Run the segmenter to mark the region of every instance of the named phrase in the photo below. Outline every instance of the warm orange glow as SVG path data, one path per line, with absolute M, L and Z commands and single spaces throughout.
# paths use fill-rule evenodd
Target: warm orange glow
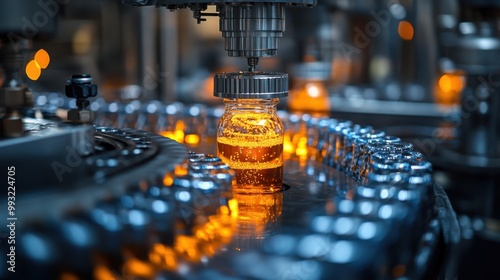
M 198 215 L 195 221 L 195 225 L 191 225 L 193 235 L 179 234 L 175 237 L 174 245 L 174 249 L 177 256 L 185 260 L 192 262 L 198 262 L 205 257 L 210 257 L 214 255 L 226 245 L 231 242 L 236 223 L 236 219 L 230 215 L 237 214 L 237 201 L 231 198 L 227 204 L 220 207 L 217 214 L 208 216 Z M 178 221 L 176 228 L 181 232 L 185 232 L 183 221 Z M 161 252 L 161 247 L 155 250 Z M 152 256 L 157 260 L 159 256 Z
M 160 131 L 159 133 L 161 136 L 169 138 L 174 139 L 174 132 L 170 131 Z
M 303 136 L 301 137 L 300 137 L 295 153 L 300 159 L 305 159 L 307 156 L 307 137 Z
M 281 191 L 283 182 L 283 147 L 284 135 L 273 113 L 267 109 L 259 109 L 255 110 L 241 110 L 241 112 L 226 114 L 221 118 L 226 118 L 224 125 L 224 129 L 218 129 L 222 132 L 217 135 L 217 155 L 222 161 L 230 166 L 235 172 L 235 180 L 233 180 L 233 190 L 240 192 L 269 193 Z M 244 101 L 242 106 L 248 106 L 253 101 Z M 251 106 L 262 106 L 259 102 L 258 100 Z
M 178 120 L 180 121 L 177 121 L 175 128 L 176 131 L 184 131 L 185 127 L 185 125 L 183 121 L 182 120 Z
M 184 135 L 185 135 L 183 130 L 177 130 L 174 132 L 173 139 L 176 141 L 180 143 L 184 143 Z
M 310 113 L 315 116 L 326 116 L 330 110 L 330 101 L 328 91 L 322 82 L 318 81 L 310 81 L 303 84 L 300 84 L 295 87 L 289 92 L 289 96 L 287 100 L 288 104 L 288 109 L 293 112 L 297 112 L 301 113 L 305 112 Z
M 50 57 L 48 53 L 43 49 L 40 49 L 40 50 L 36 52 L 34 59 L 29 62 L 26 66 L 25 71 L 28 78 L 35 81 L 38 80 L 41 74 L 41 69 L 46 69 L 50 62 Z
M 184 131 L 180 130 L 175 130 L 177 131 L 162 131 L 158 133 L 163 136 L 171 139 L 180 143 L 184 143 Z
M 460 96 L 462 91 L 465 86 L 464 73 L 460 71 L 455 71 L 453 72 L 446 73 L 440 76 L 437 82 L 434 95 L 437 103 L 441 105 L 452 105 L 460 103 Z
M 228 242 L 230 241 L 232 236 L 233 236 L 233 229 L 229 227 L 222 227 L 219 231 L 218 233 L 224 242 L 226 241 Z
M 451 74 L 446 74 L 442 75 L 438 82 L 439 84 L 440 89 L 445 92 L 459 92 L 463 89 L 464 85 L 463 76 L 459 74 L 455 74 L 449 73 Z
M 50 62 L 50 57 L 48 53 L 44 49 L 40 49 L 40 50 L 36 52 L 34 59 L 39 65 L 41 69 L 46 69 L 48 66 Z
M 185 165 L 181 164 L 182 165 L 177 165 L 174 170 L 175 177 L 176 176 L 183 176 L 188 174 L 188 171 Z
M 411 23 L 407 21 L 400 21 L 398 27 L 398 33 L 400 37 L 404 40 L 411 41 L 414 35 L 414 29 Z
M 175 237 L 175 243 L 174 247 L 176 252 L 181 255 L 186 259 L 193 262 L 197 262 L 202 258 L 201 253 L 198 248 L 198 246 L 199 242 L 197 238 L 193 236 L 179 235 Z
M 163 181 L 164 186 L 170 187 L 173 184 L 174 178 L 171 173 L 169 173 L 165 175 Z
M 103 265 L 97 265 L 94 269 L 93 273 L 94 277 L 95 280 L 117 280 L 118 277 L 107 267 Z
M 294 152 L 294 148 L 292 143 L 291 138 L 289 134 L 286 134 L 284 137 L 284 147 L 283 145 L 284 153 L 284 159 L 289 159 L 293 153 Z
M 155 243 L 150 251 L 149 256 L 150 261 L 154 264 L 161 267 L 163 269 L 174 270 L 177 266 L 177 257 L 173 248 L 163 245 L 165 244 Z
M 232 217 L 238 217 L 239 209 L 238 201 L 235 199 L 230 199 L 228 202 L 228 204 L 230 211 Z
M 171 139 L 180 143 L 184 143 L 185 133 L 184 134 L 185 125 L 183 121 L 180 120 L 176 122 L 175 129 L 174 131 L 170 130 L 168 130 L 157 132 L 161 135 L 168 138 L 172 138 Z
M 200 136 L 199 136 L 195 134 L 189 134 L 185 136 L 185 142 L 186 144 L 195 145 L 199 144 L 200 140 Z
M 34 60 L 31 60 L 26 66 L 26 73 L 29 79 L 36 81 L 40 77 L 41 73 L 41 68 L 39 64 Z
M 281 216 L 282 212 L 283 192 L 270 194 L 234 194 L 234 198 L 238 201 L 239 212 L 238 221 L 238 225 L 239 229 L 237 233 L 237 237 L 247 237 L 258 238 L 270 234 L 278 220 Z
M 309 84 L 311 85 L 307 85 L 306 90 L 309 96 L 310 97 L 314 99 L 320 97 L 320 92 L 321 88 L 314 84 Z
M 308 152 L 306 132 L 306 128 L 305 124 L 302 124 L 298 131 L 294 132 L 287 131 L 284 137 L 284 159 L 299 159 L 301 165 L 305 164 L 308 157 Z
M 148 278 L 149 279 L 153 277 L 155 273 L 155 271 L 151 264 L 146 262 L 141 261 L 133 258 L 128 260 L 123 264 L 123 270 L 125 275 L 135 276 L 140 277 Z
M 219 212 L 221 215 L 233 217 L 237 217 L 238 215 L 238 204 L 237 200 L 233 199 L 230 199 L 227 203 L 229 203 L 227 205 L 223 205 L 219 207 Z

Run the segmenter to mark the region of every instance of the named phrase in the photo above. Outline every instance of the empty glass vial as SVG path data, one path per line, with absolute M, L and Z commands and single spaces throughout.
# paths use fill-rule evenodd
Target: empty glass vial
M 237 193 L 272 193 L 281 191 L 283 183 L 283 156 L 284 128 L 276 109 L 280 97 L 286 96 L 288 92 L 288 78 L 287 74 L 250 72 L 230 73 L 216 74 L 214 78 L 214 96 L 224 97 L 225 109 L 217 128 L 217 155 L 235 171 L 235 179 L 233 183 L 233 190 Z

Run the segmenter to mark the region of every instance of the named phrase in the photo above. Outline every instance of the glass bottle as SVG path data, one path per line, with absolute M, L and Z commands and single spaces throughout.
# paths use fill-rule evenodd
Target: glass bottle
M 219 122 L 217 130 L 217 155 L 235 171 L 235 179 L 233 183 L 233 190 L 237 193 L 274 193 L 282 190 L 283 180 L 283 157 L 284 127 L 277 113 L 278 98 L 286 96 L 288 92 L 288 80 L 286 74 L 270 73 L 239 72 L 233 73 L 218 74 L 215 76 L 214 91 L 215 96 L 224 97 L 225 110 Z
M 293 86 L 290 90 L 290 94 L 287 101 L 288 110 L 295 113 L 308 113 L 315 117 L 329 116 L 331 108 L 329 94 L 327 89 L 325 83 L 330 77 L 331 71 L 331 66 L 329 63 L 321 62 L 306 62 L 296 65 L 292 68 L 292 72 L 294 75 Z

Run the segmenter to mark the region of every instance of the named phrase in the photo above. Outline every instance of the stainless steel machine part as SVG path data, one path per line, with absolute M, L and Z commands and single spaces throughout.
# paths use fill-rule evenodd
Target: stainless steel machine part
M 168 0 L 152 1 L 148 0 L 144 1 L 140 0 L 122 0 L 124 4 L 136 6 L 145 6 L 149 5 L 164 6 L 172 10 L 183 8 L 190 8 L 193 12 L 193 16 L 197 19 L 198 23 L 204 21 L 204 16 L 220 16 L 219 24 L 220 30 L 225 41 L 225 48 L 229 56 L 248 58 L 249 71 L 254 71 L 260 57 L 275 56 L 277 52 L 279 41 L 285 29 L 285 5 L 302 6 L 314 6 L 317 0 L 269 0 L 247 1 L 238 0 L 234 1 L 192 0 Z M 216 5 L 218 13 L 204 13 L 208 5 Z
M 215 74 L 214 79 L 214 96 L 225 98 L 258 98 L 262 99 L 287 97 L 288 93 L 288 75 L 281 73 L 251 72 L 234 72 L 232 73 L 223 73 Z

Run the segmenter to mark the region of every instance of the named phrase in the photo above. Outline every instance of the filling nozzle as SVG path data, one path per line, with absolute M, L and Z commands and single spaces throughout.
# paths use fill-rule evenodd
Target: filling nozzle
M 259 59 L 258 57 L 249 57 L 247 58 L 248 64 L 248 71 L 252 73 L 255 71 L 255 67 L 258 65 Z

